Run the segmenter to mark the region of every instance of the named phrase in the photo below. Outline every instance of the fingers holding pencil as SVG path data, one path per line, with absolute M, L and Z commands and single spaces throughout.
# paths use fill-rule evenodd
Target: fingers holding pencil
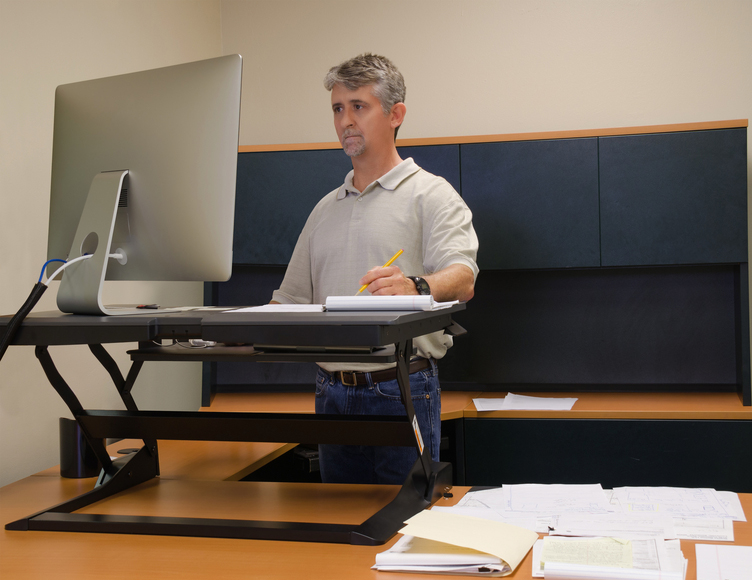
M 403 254 L 403 249 L 400 249 L 397 253 L 380 268 L 375 268 L 370 271 L 361 279 L 362 286 L 356 294 L 357 295 L 361 294 L 373 281 L 384 276 L 373 276 L 374 273 L 383 269 L 390 267 L 399 256 Z M 388 273 L 384 272 L 383 274 L 392 275 L 392 272 Z M 400 270 L 397 268 L 398 272 Z

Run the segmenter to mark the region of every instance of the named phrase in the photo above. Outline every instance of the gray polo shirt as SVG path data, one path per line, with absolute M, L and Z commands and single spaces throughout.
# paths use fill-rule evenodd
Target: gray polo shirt
M 395 263 L 407 275 L 430 274 L 454 264 L 466 264 L 477 277 L 478 269 L 476 262 L 478 240 L 472 225 L 472 213 L 459 195 L 447 181 L 423 170 L 409 158 L 360 192 L 352 185 L 353 171 L 348 174 L 344 184 L 324 197 L 313 209 L 300 235 L 280 288 L 273 293 L 273 299 L 281 303 L 324 303 L 328 296 L 353 295 L 360 289 L 358 282 L 367 271 L 386 262 L 400 249 L 405 250 Z M 441 358 L 452 343 L 451 337 L 439 332 L 414 339 L 414 344 L 421 356 Z M 346 364 L 321 363 L 326 370 L 375 370 L 394 365 Z

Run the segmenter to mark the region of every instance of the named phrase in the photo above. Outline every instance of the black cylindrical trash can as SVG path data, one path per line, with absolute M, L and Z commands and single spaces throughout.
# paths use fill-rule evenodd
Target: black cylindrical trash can
M 84 478 L 97 476 L 101 469 L 101 464 L 83 434 L 76 420 L 60 417 L 59 422 L 60 450 L 60 473 L 63 478 Z

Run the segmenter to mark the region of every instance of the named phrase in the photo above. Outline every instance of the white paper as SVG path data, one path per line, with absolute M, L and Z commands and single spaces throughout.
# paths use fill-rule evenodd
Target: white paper
M 557 524 L 551 535 L 590 537 L 602 536 L 635 539 L 644 538 L 673 539 L 677 538 L 672 517 L 665 516 L 622 514 L 600 514 L 566 513 L 559 516 Z
M 496 577 L 508 575 L 510 573 L 507 566 L 491 564 L 480 566 L 457 566 L 449 565 L 427 566 L 376 565 L 371 568 L 380 571 L 403 572 L 412 572 L 432 574 L 460 575 L 467 576 L 479 576 Z
M 716 495 L 720 500 L 727 512 L 734 521 L 747 521 L 739 497 L 737 493 L 726 491 L 716 491 Z
M 681 518 L 732 518 L 733 514 L 728 511 L 715 490 L 706 488 L 650 487 L 622 487 L 613 489 L 612 503 L 617 503 L 625 513 L 659 513 Z
M 734 546 L 716 545 L 696 544 L 697 580 L 749 580 L 752 575 L 752 547 L 746 546 Z
M 502 486 L 506 509 L 517 512 L 533 512 L 540 515 L 549 514 L 561 514 L 567 512 L 598 513 L 607 513 L 613 511 L 600 484 L 582 484 L 578 485 L 560 484 L 520 484 Z
M 505 398 L 479 398 L 473 399 L 477 411 L 529 410 L 547 410 L 554 411 L 571 410 L 578 398 L 535 397 L 531 396 L 517 395 L 510 392 Z
M 259 306 L 249 307 L 228 311 L 227 312 L 237 313 L 256 312 L 283 313 L 294 312 L 323 312 L 323 305 L 319 304 L 266 304 Z
M 673 518 L 674 528 L 678 539 L 698 541 L 725 541 L 734 542 L 733 520 L 729 519 L 689 518 Z
M 359 296 L 330 296 L 326 298 L 325 305 L 326 310 L 333 311 L 428 311 L 446 308 L 459 303 L 458 301 L 446 302 L 436 302 L 431 295 L 367 296 L 357 295 Z
M 503 410 L 504 398 L 474 398 L 473 401 L 477 411 L 494 411 Z

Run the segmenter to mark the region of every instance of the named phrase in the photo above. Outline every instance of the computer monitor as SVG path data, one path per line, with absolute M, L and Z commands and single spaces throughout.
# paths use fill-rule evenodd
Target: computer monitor
M 56 91 L 48 247 L 48 259 L 72 259 L 88 253 L 92 257 L 70 265 L 63 273 L 57 300 L 60 311 L 81 314 L 129 314 L 135 310 L 103 306 L 101 296 L 103 280 L 174 281 L 223 281 L 231 276 L 236 174 L 238 150 L 242 58 L 237 54 L 207 60 L 59 86 Z

